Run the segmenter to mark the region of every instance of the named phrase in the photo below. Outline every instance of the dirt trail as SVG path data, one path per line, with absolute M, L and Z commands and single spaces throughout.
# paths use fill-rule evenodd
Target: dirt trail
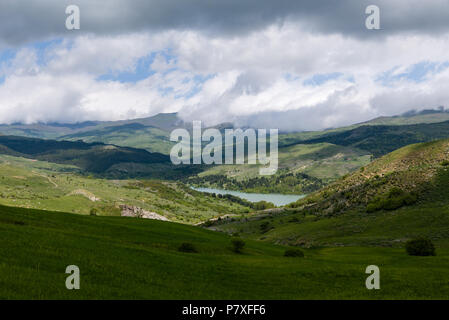
M 49 176 L 35 172 L 36 171 L 32 171 L 34 174 L 44 178 L 48 179 L 49 182 L 53 184 L 56 188 L 58 188 L 58 184 L 56 183 L 52 180 L 51 179 Z

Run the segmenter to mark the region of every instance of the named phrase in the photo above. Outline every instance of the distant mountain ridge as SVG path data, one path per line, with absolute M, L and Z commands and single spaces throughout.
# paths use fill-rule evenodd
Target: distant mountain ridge
M 42 139 L 13 136 L 0 136 L 0 153 L 9 155 L 41 160 L 62 164 L 70 164 L 75 165 L 84 170 L 95 173 L 101 173 L 106 171 L 115 165 L 123 163 L 162 164 L 171 164 L 169 157 L 159 153 L 151 153 L 145 150 L 127 147 L 122 147 L 100 143 L 87 143 L 80 141 L 63 141 Z
M 336 133 L 330 133 L 319 138 L 304 141 L 305 144 L 311 144 L 327 142 L 338 145 L 355 147 L 369 152 L 376 157 L 381 156 L 400 148 L 414 143 L 425 142 L 441 139 L 449 137 L 449 121 L 443 122 L 407 125 L 371 125 L 361 126 L 354 129 Z
M 44 139 L 69 140 L 73 141 L 80 140 L 87 142 L 97 142 L 144 149 L 151 152 L 159 152 L 167 155 L 174 143 L 169 140 L 170 132 L 176 128 L 191 128 L 191 123 L 186 123 L 175 113 L 161 113 L 151 117 L 116 121 L 89 121 L 77 123 L 49 123 L 23 124 L 17 123 L 9 125 L 0 124 L 0 134 L 39 138 Z M 398 116 L 376 118 L 369 121 L 340 128 L 314 132 L 281 133 L 279 147 L 296 144 L 302 141 L 318 138 L 331 133 L 347 131 L 361 126 L 386 125 L 406 125 L 430 123 L 449 121 L 449 110 L 440 108 L 420 111 L 410 111 Z M 213 127 L 221 130 L 234 127 L 232 123 L 224 122 Z

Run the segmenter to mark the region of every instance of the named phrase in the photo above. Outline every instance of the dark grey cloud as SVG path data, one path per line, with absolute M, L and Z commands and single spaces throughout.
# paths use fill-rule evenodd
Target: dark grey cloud
M 302 28 L 321 33 L 339 33 L 350 36 L 361 37 L 377 37 L 399 32 L 415 32 L 436 33 L 449 30 L 449 0 L 432 0 L 428 1 L 406 0 L 317 0 L 311 1 L 297 0 L 85 0 L 2 0 L 0 4 L 0 41 L 9 44 L 14 44 L 56 36 L 68 36 L 83 33 L 113 34 L 127 32 L 136 32 L 145 30 L 156 31 L 171 29 L 182 29 L 197 30 L 215 35 L 236 36 L 257 30 L 271 24 L 281 24 L 289 20 L 300 21 Z M 65 7 L 70 4 L 77 4 L 81 10 L 81 31 L 65 31 Z M 379 5 L 381 12 L 381 31 L 370 31 L 365 29 L 365 7 L 371 4 Z

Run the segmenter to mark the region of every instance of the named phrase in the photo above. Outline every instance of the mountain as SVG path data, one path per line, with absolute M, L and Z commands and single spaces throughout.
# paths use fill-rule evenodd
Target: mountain
M 230 233 L 239 232 L 241 236 L 277 243 L 307 247 L 326 246 L 375 246 L 402 247 L 407 240 L 418 237 L 428 237 L 440 247 L 445 248 L 449 246 L 449 139 L 406 146 L 380 158 L 324 188 L 290 205 L 284 210 L 270 210 L 247 217 L 234 217 L 218 222 L 207 224 L 210 228 Z
M 74 141 L 79 140 L 86 142 L 101 142 L 108 144 L 145 149 L 148 151 L 168 154 L 174 143 L 169 140 L 170 131 L 177 128 L 191 128 L 191 123 L 186 123 L 178 117 L 177 113 L 162 113 L 151 117 L 127 120 L 113 121 L 89 121 L 71 124 L 58 123 L 14 124 L 8 125 L 0 124 L 0 134 L 39 138 Z M 435 110 L 411 111 L 399 116 L 381 117 L 365 122 L 345 127 L 313 132 L 281 133 L 279 137 L 279 147 L 286 146 L 299 143 L 333 133 L 348 131 L 361 126 L 376 125 L 406 125 L 449 121 L 449 110 L 440 109 Z M 220 130 L 233 127 L 233 123 L 224 123 L 213 126 Z
M 398 126 L 418 124 L 429 124 L 449 121 L 449 109 L 438 109 L 423 110 L 419 112 L 415 111 L 410 111 L 398 116 L 383 116 L 364 122 L 348 126 L 337 128 L 333 128 L 320 131 L 311 131 L 287 133 L 280 134 L 279 139 L 279 147 L 287 146 L 305 142 L 306 141 L 320 138 L 324 136 L 330 136 L 333 134 L 337 134 L 352 130 L 364 126 L 377 126 L 381 125 L 388 126 Z
M 41 158 L 45 160 L 76 164 L 87 170 L 112 178 L 135 177 L 146 177 L 166 179 L 179 179 L 192 185 L 222 188 L 252 192 L 273 192 L 297 194 L 310 193 L 369 163 L 373 157 L 378 157 L 408 144 L 429 141 L 449 137 L 449 121 L 438 122 L 449 118 L 449 112 L 441 109 L 418 112 L 410 112 L 400 116 L 379 118 L 352 126 L 316 132 L 285 133 L 279 135 L 279 169 L 276 175 L 268 177 L 258 176 L 258 166 L 245 165 L 231 166 L 181 166 L 177 167 L 149 161 L 123 161 L 100 159 L 97 163 L 86 158 L 61 162 L 63 155 Z M 170 130 L 181 127 L 191 130 L 191 125 L 182 121 L 176 113 L 162 114 L 147 118 L 120 121 L 100 122 L 87 122 L 76 124 L 48 124 L 0 126 L 0 132 L 53 137 L 58 140 L 67 140 L 77 142 L 112 144 L 116 146 L 143 149 L 151 153 L 159 153 L 168 155 L 174 143 L 169 140 Z M 231 122 L 214 126 L 221 130 L 232 127 Z M 91 149 L 89 154 L 94 155 Z
M 378 157 L 410 144 L 435 140 L 442 139 L 449 137 L 449 121 L 437 123 L 387 126 L 383 125 L 366 125 L 360 126 L 354 129 L 348 130 L 341 132 L 335 132 L 327 133 L 318 138 L 308 139 L 300 142 L 296 142 L 292 144 L 300 143 L 305 144 L 328 143 L 344 146 L 348 146 L 364 150 Z
M 122 147 L 100 143 L 87 143 L 80 141 L 79 142 L 50 140 L 13 136 L 0 136 L 0 153 L 62 164 L 69 164 L 77 166 L 86 171 L 96 173 L 103 173 L 115 165 L 130 163 L 145 164 L 167 164 L 171 163 L 168 156 L 158 153 L 151 153 L 145 150 L 126 147 Z
M 318 143 L 314 144 L 300 144 L 279 148 L 278 152 L 279 166 L 277 173 L 270 176 L 259 176 L 260 165 L 226 165 L 205 167 L 203 171 L 194 176 L 186 178 L 185 182 L 195 185 L 240 191 L 264 193 L 303 194 L 315 191 L 344 175 L 354 171 L 370 162 L 372 157 L 368 152 L 352 147 L 340 146 L 327 143 Z
M 374 161 L 368 165 L 328 186 L 309 197 L 305 203 L 298 203 L 291 206 L 296 207 L 303 205 L 320 215 L 333 215 L 342 213 L 350 209 L 372 212 L 384 209 L 391 210 L 421 201 L 442 201 L 449 202 L 449 188 L 443 187 L 449 184 L 449 139 L 445 139 L 426 143 L 409 145 L 386 155 Z
M 122 146 L 145 149 L 151 152 L 157 152 L 168 154 L 170 149 L 175 144 L 169 141 L 169 134 L 173 129 L 185 126 L 184 122 L 178 118 L 177 113 L 169 113 L 167 114 L 159 114 L 152 117 L 128 120 L 114 121 L 92 121 L 70 124 L 48 123 L 49 124 L 40 123 L 27 125 L 27 124 L 0 125 L 0 133 L 7 135 L 12 135 L 39 138 L 65 140 L 82 140 L 85 142 L 102 142 L 108 144 L 116 144 Z

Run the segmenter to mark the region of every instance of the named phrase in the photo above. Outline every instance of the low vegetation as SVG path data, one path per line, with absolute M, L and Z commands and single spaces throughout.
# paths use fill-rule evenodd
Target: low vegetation
M 287 247 L 245 239 L 244 254 L 236 254 L 229 249 L 231 237 L 224 234 L 182 224 L 151 220 L 81 215 L 0 206 L 0 257 L 0 299 L 254 299 L 442 299 L 448 296 L 449 288 L 446 281 L 449 277 L 448 262 L 449 250 L 439 242 L 438 256 L 427 259 L 407 255 L 402 248 L 360 246 L 304 249 L 305 258 L 285 258 Z M 364 284 L 367 275 L 363 272 L 368 264 L 382 265 L 381 290 L 367 290 Z M 81 290 L 66 290 L 65 283 L 67 275 L 64 271 L 68 265 L 77 265 L 80 270 Z M 199 252 L 192 254 L 177 251 L 182 242 L 191 243 Z
M 178 247 L 178 251 L 188 253 L 196 253 L 198 252 L 194 245 L 192 243 L 188 242 L 184 242 Z
M 236 238 L 231 240 L 232 248 L 233 252 L 238 253 L 242 253 L 242 251 L 246 244 L 242 239 Z
M 121 205 L 134 206 L 150 212 L 154 212 L 167 218 L 172 221 L 194 224 L 212 218 L 228 214 L 245 214 L 251 210 L 251 203 L 231 201 L 228 197 L 218 198 L 196 191 L 180 183 L 155 180 L 108 180 L 82 175 L 77 167 L 4 155 L 0 155 L 0 204 L 56 211 L 70 212 L 82 214 L 109 215 L 119 216 L 121 212 Z
M 284 256 L 287 257 L 304 257 L 304 252 L 299 249 L 288 249 L 284 252 Z
M 435 247 L 431 240 L 430 239 L 422 238 L 418 238 L 420 239 L 415 239 L 407 241 L 405 245 L 406 250 L 409 255 L 416 256 L 434 256 L 436 255 L 435 251 Z

